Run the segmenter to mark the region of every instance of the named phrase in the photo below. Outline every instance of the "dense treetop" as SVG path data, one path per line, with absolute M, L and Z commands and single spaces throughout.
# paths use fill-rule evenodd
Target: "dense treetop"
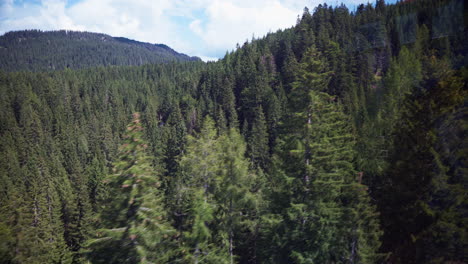
M 112 66 L 30 72 L 8 68 L 0 73 L 0 263 L 240 263 L 464 263 L 468 261 L 468 227 L 467 101 L 468 95 L 467 30 L 463 20 L 463 0 L 404 1 L 390 6 L 379 0 L 375 4 L 359 5 L 354 13 L 342 5 L 335 7 L 320 5 L 312 11 L 306 8 L 294 27 L 246 42 L 217 62 L 181 61 L 135 66 Z M 73 63 L 73 57 L 64 57 L 64 62 Z

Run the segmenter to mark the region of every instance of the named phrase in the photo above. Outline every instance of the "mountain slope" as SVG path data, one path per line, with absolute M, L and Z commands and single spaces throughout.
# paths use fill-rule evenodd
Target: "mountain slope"
M 390 6 L 379 0 L 375 4 L 361 5 L 352 13 L 343 5 L 335 8 L 320 4 L 312 13 L 306 8 L 296 26 L 245 43 L 219 61 L 212 63 L 194 62 L 153 64 L 140 66 L 105 67 L 45 72 L 0 72 L 0 263 L 115 263 L 144 261 L 154 263 L 358 263 L 362 264 L 467 263 L 468 233 L 468 147 L 466 143 L 468 106 L 467 31 L 455 27 L 463 9 L 462 0 L 436 0 L 402 1 Z M 128 45 L 144 44 L 117 37 Z
M 201 60 L 196 57 L 191 57 L 177 52 L 165 45 L 145 43 L 119 37 L 115 38 L 104 34 L 85 32 L 68 31 L 64 30 L 58 31 L 50 31 L 44 32 L 36 30 L 21 31 L 9 32 L 0 37 L 0 69 L 8 71 L 20 71 L 24 70 L 31 71 L 56 70 L 66 68 L 76 69 L 97 66 L 122 65 L 138 65 L 176 61 L 188 61 Z

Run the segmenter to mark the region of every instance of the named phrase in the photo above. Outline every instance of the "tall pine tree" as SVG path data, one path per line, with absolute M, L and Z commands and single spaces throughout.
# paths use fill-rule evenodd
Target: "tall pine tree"
M 96 232 L 96 236 L 88 242 L 88 258 L 95 263 L 161 263 L 169 261 L 174 255 L 174 250 L 172 241 L 175 231 L 169 223 L 163 204 L 163 193 L 160 189 L 161 183 L 160 175 L 153 169 L 150 158 L 146 153 L 148 145 L 143 138 L 143 130 L 140 120 L 140 113 L 135 113 L 131 122 L 128 126 L 124 137 L 125 143 L 121 146 L 119 156 L 114 163 L 112 171 L 105 179 L 108 189 L 107 197 L 102 203 L 102 213 L 100 219 L 100 227 Z

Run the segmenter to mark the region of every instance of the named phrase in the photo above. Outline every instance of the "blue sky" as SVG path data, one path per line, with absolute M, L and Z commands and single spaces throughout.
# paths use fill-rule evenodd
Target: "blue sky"
M 253 36 L 260 37 L 267 33 L 293 26 L 306 5 L 311 10 L 320 3 L 327 3 L 333 5 L 343 2 L 352 10 L 364 0 L 247 0 L 0 0 L 0 35 L 13 30 L 31 29 L 52 30 L 64 29 L 97 32 L 153 43 L 162 43 L 168 45 L 177 51 L 192 55 L 198 56 L 205 60 L 216 59 L 224 56 L 226 50 L 233 50 L 237 43 L 242 43 Z M 397 0 L 386 0 L 387 4 Z

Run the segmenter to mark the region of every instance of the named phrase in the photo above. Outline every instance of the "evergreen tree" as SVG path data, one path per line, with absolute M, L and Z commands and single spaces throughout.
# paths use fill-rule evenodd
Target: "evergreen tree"
M 424 89 L 415 90 L 413 94 L 405 100 L 405 104 L 401 119 L 396 126 L 395 130 L 394 148 L 390 157 L 390 165 L 387 174 L 388 183 L 384 184 L 384 191 L 380 204 L 385 233 L 383 248 L 392 252 L 392 260 L 398 263 L 438 263 L 461 260 L 464 254 L 460 250 L 466 243 L 466 231 L 457 228 L 465 222 L 458 214 L 454 208 L 458 207 L 463 213 L 464 203 L 457 199 L 466 194 L 458 187 L 466 180 L 466 176 L 452 174 L 459 169 L 463 168 L 463 162 L 454 165 L 453 161 L 458 159 L 457 155 L 452 156 L 451 162 L 444 158 L 443 149 L 448 147 L 446 138 L 441 138 L 445 132 L 443 125 L 445 119 L 450 119 L 457 109 L 461 107 L 466 98 L 466 75 L 462 77 L 450 70 L 445 60 L 439 60 L 432 56 L 429 62 L 428 72 L 423 85 Z M 447 251 L 434 250 L 444 247 Z
M 289 121 L 289 132 L 285 136 L 285 154 L 291 156 L 283 161 L 283 169 L 286 174 L 294 177 L 290 187 L 293 191 L 289 207 L 285 211 L 286 224 L 284 238 L 287 242 L 285 248 L 286 258 L 298 263 L 308 263 L 312 262 L 331 263 L 346 259 L 371 263 L 375 260 L 380 235 L 375 210 L 370 204 L 366 194 L 359 195 L 358 188 L 351 188 L 355 183 L 354 175 L 356 175 L 353 162 L 355 157 L 353 136 L 346 117 L 334 97 L 322 92 L 327 90 L 329 75 L 319 55 L 312 46 L 308 51 L 309 56 L 304 56 L 298 81 L 294 85 L 293 114 Z M 363 222 L 358 224 L 363 215 L 371 215 Z M 373 235 L 367 236 L 357 236 L 364 232 Z
M 105 67 L 85 69 L 91 65 L 130 65 L 167 60 L 167 56 L 155 59 L 152 51 L 163 46 L 127 42 L 114 45 L 117 40 L 86 32 L 13 32 L 0 37 L 0 57 L 11 58 L 0 62 L 0 88 L 0 263 L 63 263 L 91 261 L 99 262 L 240 263 L 377 263 L 382 255 L 374 253 L 382 242 L 381 252 L 388 252 L 387 263 L 425 263 L 466 262 L 466 121 L 466 88 L 467 36 L 463 31 L 463 0 L 402 1 L 389 5 L 379 0 L 374 4 L 361 4 L 352 13 L 344 6 L 319 5 L 314 11 L 305 9 L 296 26 L 247 41 L 218 62 L 181 62 L 128 67 Z M 141 131 L 128 130 L 127 145 L 117 150 L 132 112 L 141 112 L 149 148 L 140 147 Z M 82 47 L 83 42 L 89 44 L 85 49 L 89 54 L 76 57 L 71 49 Z M 112 47 L 117 48 L 110 64 L 105 53 Z M 377 219 L 379 214 L 385 232 L 382 238 Z M 49 72 L 14 72 L 21 69 L 35 71 L 46 68 Z M 61 38 L 65 48 L 53 49 Z M 40 52 L 46 46 L 58 54 Z M 203 115 L 215 118 L 203 125 Z M 172 58 L 188 58 L 168 51 Z M 106 177 L 113 160 L 115 171 Z M 129 54 L 121 55 L 123 45 Z M 379 205 L 377 214 L 373 202 Z
M 139 113 L 134 113 L 131 124 L 126 127 L 125 142 L 121 147 L 119 157 L 114 164 L 113 173 L 107 176 L 105 181 L 109 189 L 107 198 L 102 202 L 102 211 L 100 224 L 101 228 L 96 231 L 96 237 L 90 240 L 88 244 L 88 258 L 97 263 L 141 263 L 167 262 L 173 255 L 172 237 L 175 233 L 168 221 L 163 204 L 163 192 L 159 189 L 162 181 L 152 167 L 150 157 L 146 155 L 147 144 L 142 137 L 143 133 Z
M 249 134 L 248 143 L 249 141 L 249 146 L 248 155 L 253 163 L 263 169 L 265 169 L 268 163 L 269 157 L 269 147 L 268 143 L 269 138 L 267 130 L 267 126 L 265 118 L 262 107 L 261 106 L 256 109 L 255 113 L 255 117 L 252 124 L 252 128 Z
M 356 183 L 353 161 L 355 154 L 353 148 L 353 139 L 349 125 L 345 124 L 349 122 L 337 103 L 333 102 L 333 97 L 321 92 L 310 92 L 310 98 L 311 102 L 309 106 L 311 122 L 307 124 L 303 132 L 308 134 L 309 141 L 304 140 L 297 143 L 299 148 L 289 150 L 304 161 L 302 175 L 294 181 L 297 193 L 291 201 L 291 206 L 287 211 L 287 217 L 289 224 L 287 229 L 291 258 L 298 263 L 307 263 L 311 262 L 330 263 L 349 258 L 349 262 L 374 263 L 378 255 L 380 232 L 377 215 L 371 204 L 366 192 L 367 188 L 360 183 Z M 309 239 L 303 240 L 304 232 Z
M 259 178 L 249 170 L 249 161 L 245 158 L 246 148 L 246 144 L 242 137 L 236 129 L 231 129 L 228 134 L 224 135 L 219 138 L 221 161 L 218 181 L 220 182 L 219 189 L 216 190 L 215 197 L 219 207 L 217 215 L 222 216 L 218 219 L 220 227 L 227 233 L 229 241 L 229 252 L 231 264 L 238 258 L 234 255 L 242 256 L 243 261 L 247 262 L 256 261 L 255 248 L 258 231 L 259 212 L 262 198 L 260 186 L 264 180 Z
M 190 230 L 184 233 L 183 241 L 181 246 L 184 260 L 188 263 L 229 263 L 229 258 L 226 241 L 222 241 L 216 242 L 216 238 L 212 237 L 216 234 L 209 229 L 215 224 L 214 210 L 215 205 L 213 203 L 212 198 L 208 198 L 209 195 L 204 192 L 202 188 L 192 189 L 192 202 L 190 214 L 192 216 Z M 223 236 L 222 232 L 217 234 L 217 236 Z
M 217 206 L 214 196 L 215 190 L 219 189 L 220 182 L 219 170 L 222 165 L 221 160 L 217 133 L 214 126 L 214 122 L 210 117 L 206 117 L 198 138 L 190 136 L 188 138 L 187 151 L 181 159 L 182 174 L 178 181 L 176 198 L 177 206 L 176 214 L 185 218 L 177 221 L 182 223 L 179 228 L 187 231 L 183 233 L 182 244 L 184 252 L 184 257 L 191 263 L 229 263 L 229 253 L 226 230 L 218 227 L 219 219 L 215 217 Z
M 246 145 L 237 129 L 230 129 L 227 133 L 217 136 L 213 121 L 207 116 L 202 129 L 199 138 L 189 137 L 187 152 L 182 158 L 181 163 L 183 170 L 183 176 L 178 187 L 181 202 L 192 201 L 189 206 L 181 204 L 179 213 L 188 212 L 191 220 L 187 228 L 190 232 L 186 233 L 187 244 L 192 245 L 191 249 L 187 249 L 192 259 L 202 258 L 202 251 L 205 258 L 222 260 L 226 257 L 225 261 L 232 263 L 238 258 L 237 252 L 245 259 L 254 258 L 253 254 L 259 216 L 260 198 L 259 180 L 249 171 L 249 163 L 245 157 Z M 198 215 L 205 211 L 206 215 Z

